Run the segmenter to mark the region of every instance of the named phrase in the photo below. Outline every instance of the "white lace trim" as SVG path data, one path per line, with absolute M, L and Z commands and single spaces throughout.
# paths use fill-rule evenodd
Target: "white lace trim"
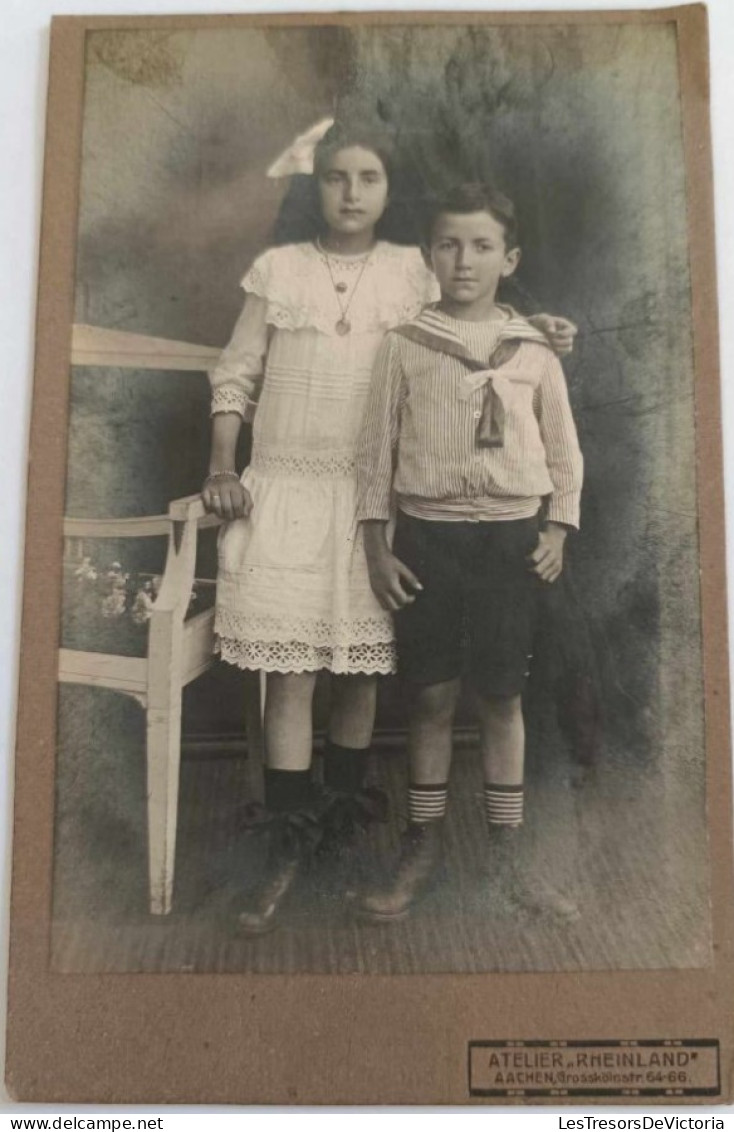
M 224 412 L 237 412 L 244 418 L 249 400 L 247 396 L 240 390 L 231 386 L 223 385 L 213 389 L 211 403 L 211 413 Z
M 332 336 L 336 334 L 336 324 L 340 318 L 340 309 L 321 255 L 312 244 L 304 243 L 270 249 L 257 259 L 240 283 L 244 290 L 255 294 L 267 301 L 267 322 L 278 328 L 292 330 L 311 328 Z M 381 242 L 376 247 L 360 281 L 360 294 L 349 310 L 349 320 L 355 333 L 391 328 L 416 316 L 425 303 L 436 297 L 432 280 L 417 250 Z
M 314 672 L 325 669 L 335 674 L 346 675 L 350 674 L 385 675 L 396 671 L 395 647 L 393 642 L 363 643 L 346 646 L 320 647 L 297 641 L 279 642 L 241 640 L 218 636 L 215 647 L 223 660 L 244 669 L 262 670 L 267 672 L 290 673 Z
M 333 621 L 324 618 L 283 616 L 243 613 L 218 605 L 216 613 L 215 630 L 218 636 L 243 643 L 270 643 L 276 646 L 284 641 L 297 648 L 301 646 L 319 649 L 347 649 L 370 645 L 393 647 L 393 634 L 392 621 L 389 614 Z
M 371 256 L 372 252 L 365 252 L 357 255 L 347 256 L 334 254 L 326 251 L 323 247 L 320 240 L 316 240 L 316 248 L 323 260 L 327 262 L 335 275 L 340 274 L 355 274 L 361 271 L 363 265 Z
M 267 450 L 260 446 L 254 448 L 250 465 L 251 469 L 275 476 L 289 476 L 319 478 L 352 477 L 356 470 L 356 462 L 353 453 L 340 452 L 324 453 L 289 453 Z

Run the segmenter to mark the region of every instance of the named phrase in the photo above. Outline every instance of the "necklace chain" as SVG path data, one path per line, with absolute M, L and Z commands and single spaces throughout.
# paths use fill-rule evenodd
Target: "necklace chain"
M 340 317 L 334 327 L 339 335 L 347 335 L 351 330 L 351 324 L 346 316 L 363 275 L 372 255 L 374 249 L 370 249 L 360 260 L 356 261 L 362 263 L 359 272 L 346 303 L 342 304 L 339 289 L 335 279 L 330 256 L 317 239 L 316 246 L 327 269 L 334 293 L 335 298 L 340 312 Z

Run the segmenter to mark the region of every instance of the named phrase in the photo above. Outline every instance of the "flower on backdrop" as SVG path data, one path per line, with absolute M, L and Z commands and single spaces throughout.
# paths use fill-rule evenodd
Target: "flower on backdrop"
M 153 609 L 155 598 L 152 584 L 149 580 L 143 586 L 135 595 L 130 608 L 130 616 L 135 624 L 142 625 L 146 623 L 150 618 Z
M 84 601 L 90 612 L 100 614 L 107 621 L 128 616 L 134 625 L 143 627 L 149 621 L 163 582 L 162 575 L 154 575 L 126 571 L 120 562 L 114 561 L 108 565 L 93 561 L 91 557 L 85 556 L 74 570 L 74 577 L 82 590 Z M 187 612 L 199 601 L 199 583 L 195 581 L 188 599 Z
M 125 588 L 116 588 L 101 601 L 101 615 L 107 619 L 113 619 L 121 616 L 126 612 L 127 596 Z
M 97 571 L 89 557 L 85 556 L 74 572 L 74 576 L 80 581 L 96 581 L 98 577 Z

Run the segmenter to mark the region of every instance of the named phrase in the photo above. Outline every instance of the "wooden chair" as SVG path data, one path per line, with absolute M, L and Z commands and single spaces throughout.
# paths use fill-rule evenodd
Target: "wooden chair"
M 214 664 L 213 608 L 186 618 L 195 575 L 198 532 L 219 524 L 218 518 L 206 514 L 198 495 L 172 501 L 167 514 L 121 519 L 64 519 L 63 529 L 67 555 L 81 560 L 83 545 L 87 540 L 168 537 L 168 547 L 162 583 L 150 615 L 147 656 L 134 657 L 61 648 L 59 654 L 59 681 L 111 689 L 135 699 L 146 712 L 147 805 L 149 901 L 151 914 L 167 914 L 171 909 L 174 877 L 181 742 L 181 690 Z M 74 326 L 72 358 L 73 365 L 112 366 L 139 369 L 205 370 L 218 355 L 217 349 L 84 326 Z M 246 722 L 248 753 L 255 782 L 262 743 L 261 712 L 264 683 L 258 691 L 246 693 Z
M 164 915 L 171 910 L 174 875 L 181 743 L 181 706 L 183 689 L 213 665 L 213 607 L 186 618 L 195 572 L 198 531 L 219 524 L 217 518 L 206 514 L 198 495 L 173 501 L 167 515 L 115 520 L 64 519 L 63 531 L 68 548 L 75 546 L 77 559 L 88 540 L 140 538 L 168 535 L 168 550 L 161 586 L 150 615 L 147 656 L 134 657 L 61 648 L 59 652 L 59 681 L 111 689 L 134 698 L 146 712 L 147 816 L 150 912 Z M 261 745 L 259 698 L 250 692 L 246 706 L 248 756 L 256 761 Z

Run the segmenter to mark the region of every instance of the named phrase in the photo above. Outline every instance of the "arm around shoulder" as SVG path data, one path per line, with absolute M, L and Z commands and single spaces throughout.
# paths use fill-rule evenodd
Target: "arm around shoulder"
M 578 528 L 580 519 L 580 499 L 583 480 L 583 461 L 563 370 L 558 360 L 550 351 L 546 351 L 545 363 L 537 395 L 537 411 L 541 436 L 545 448 L 547 468 L 554 487 L 548 502 L 547 519 L 562 528 Z

